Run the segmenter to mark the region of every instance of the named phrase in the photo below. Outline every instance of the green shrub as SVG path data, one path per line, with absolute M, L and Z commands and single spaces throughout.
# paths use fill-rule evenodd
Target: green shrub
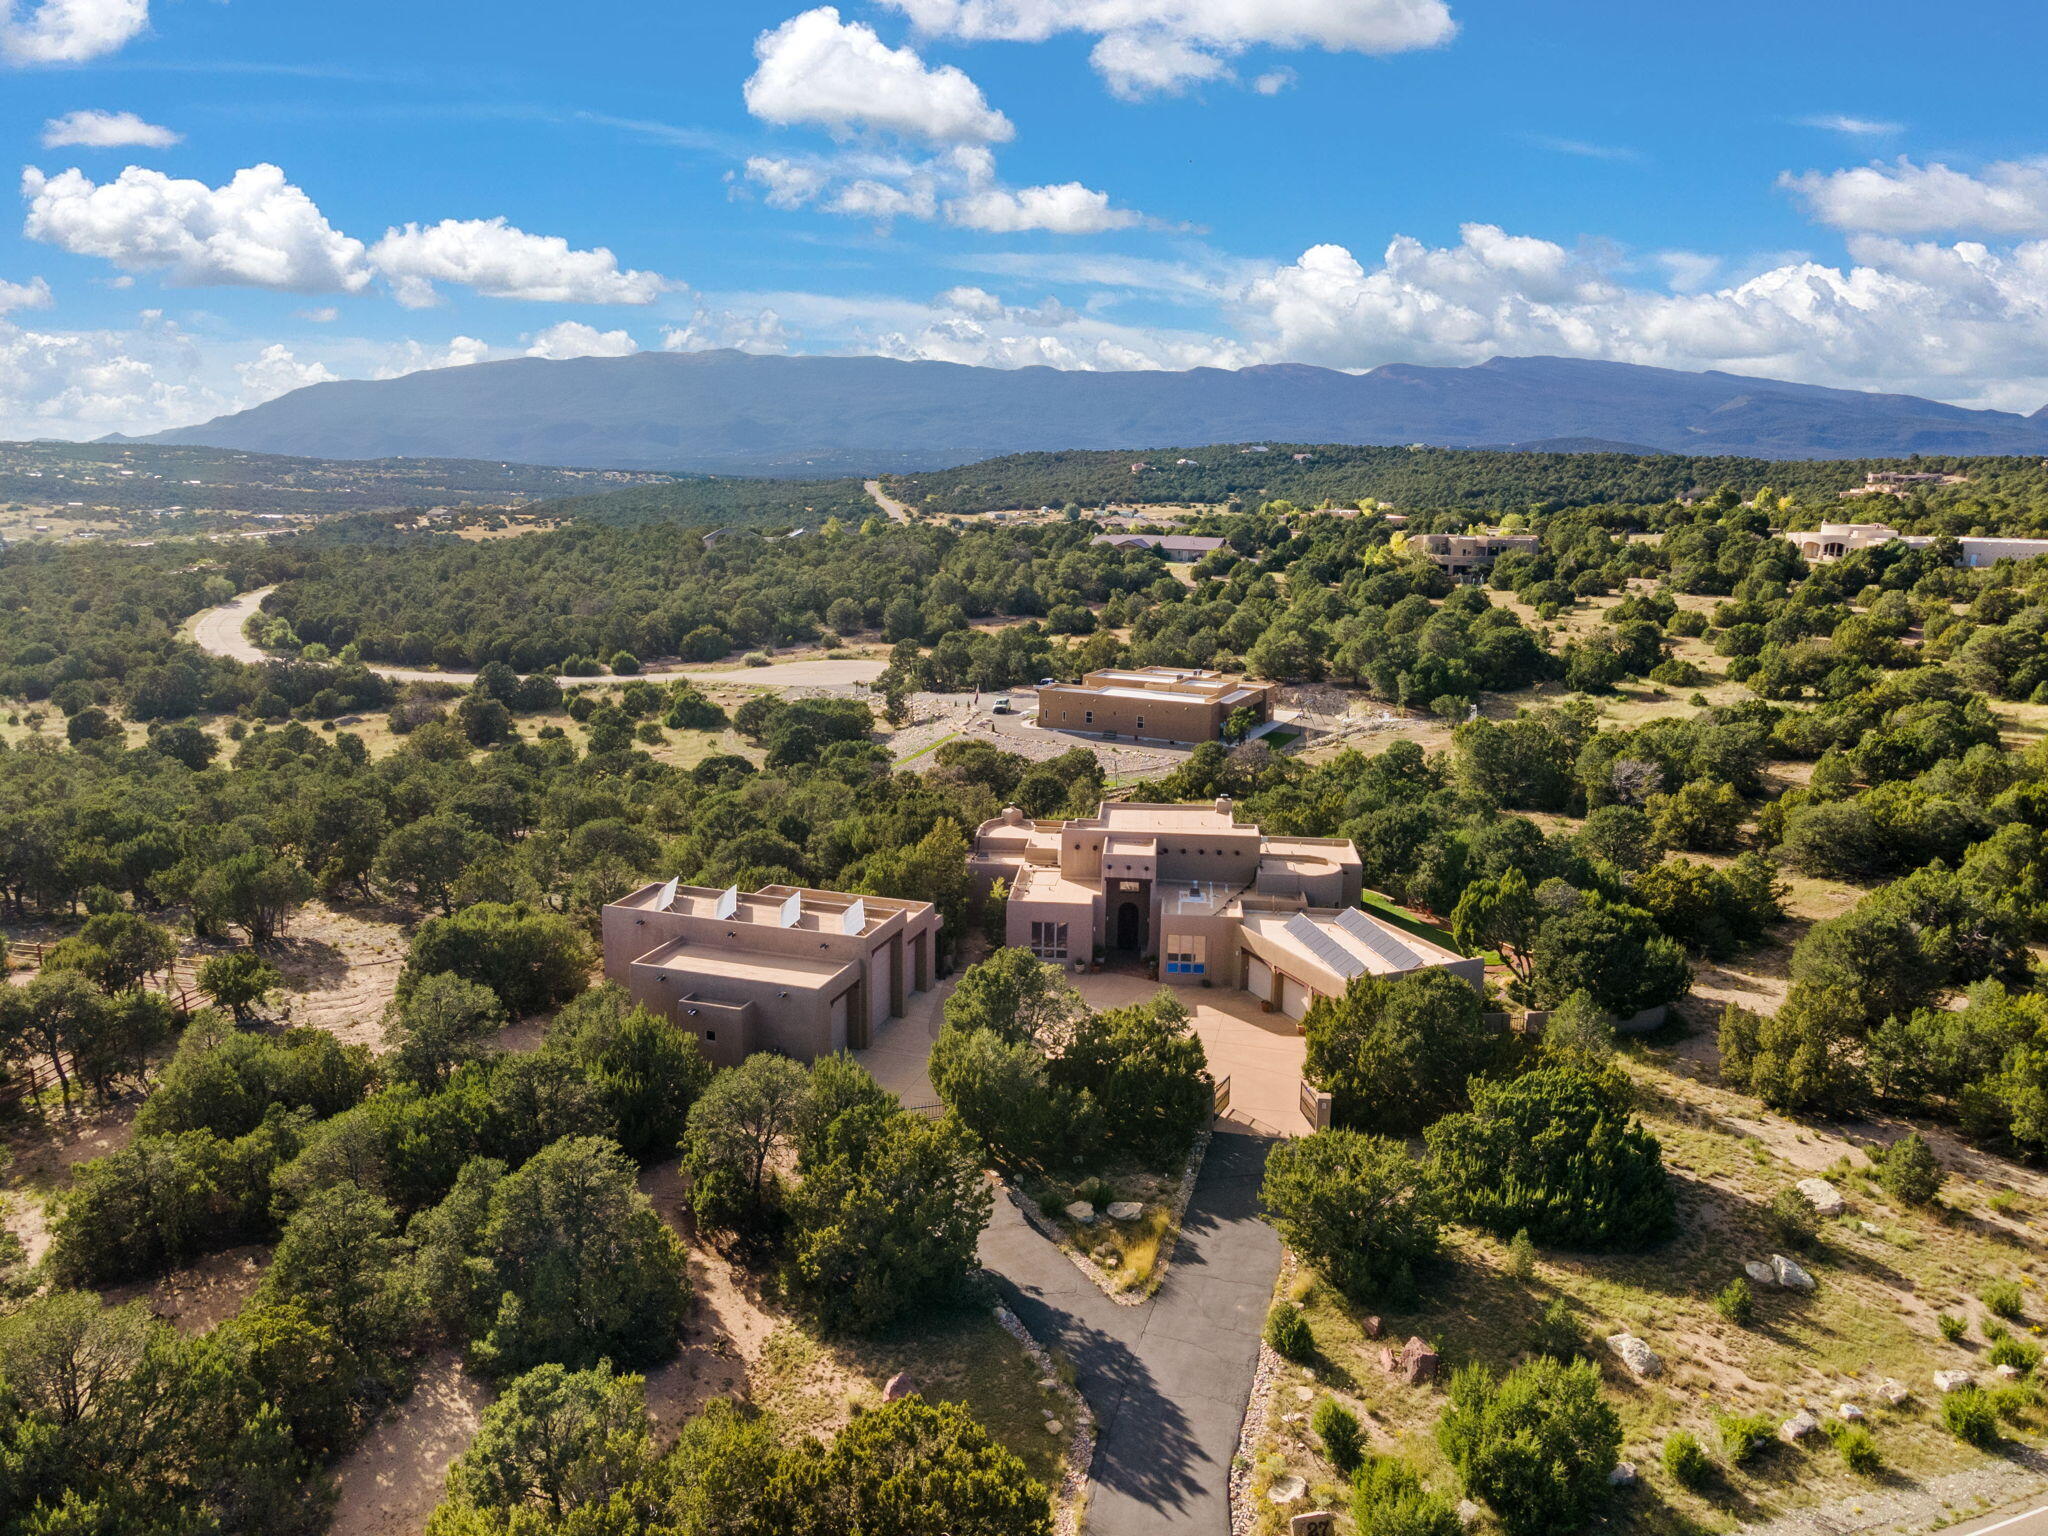
M 1998 1413 L 1990 1397 L 1974 1387 L 1968 1387 L 1948 1394 L 1943 1398 L 1941 1409 L 1942 1422 L 1957 1438 L 1980 1448 L 1993 1444 L 1998 1439 Z
M 1883 1459 L 1869 1430 L 1863 1425 L 1830 1418 L 1822 1422 L 1822 1428 L 1851 1471 L 1866 1477 L 1876 1476 L 1883 1468 Z
M 1450 1405 L 1437 1425 L 1438 1446 L 1463 1479 L 1468 1494 L 1492 1510 L 1506 1536 L 1558 1536 L 1582 1528 L 1611 1494 L 1608 1476 L 1618 1457 L 1622 1436 L 1619 1417 L 1600 1391 L 1599 1375 L 1589 1361 L 1564 1365 L 1547 1358 L 1524 1363 L 1500 1379 L 1478 1364 L 1454 1372 L 1449 1387 Z
M 2030 1384 L 2011 1382 L 1989 1389 L 1985 1395 L 1993 1411 L 1999 1418 L 2008 1422 L 2017 1422 L 2027 1411 L 2041 1403 L 2040 1389 Z
M 1747 1327 L 1753 1319 L 1755 1311 L 1754 1294 L 1746 1278 L 1738 1276 L 1716 1295 L 1714 1302 L 1716 1309 L 1725 1320 L 1737 1326 Z
M 1998 1317 L 2010 1320 L 2020 1320 L 2024 1314 L 2023 1293 L 2018 1283 L 2013 1281 L 2002 1281 L 1985 1286 L 1979 1293 L 1979 1297 L 1987 1309 Z
M 1278 1303 L 1270 1309 L 1264 1332 L 1265 1342 L 1284 1358 L 1295 1363 L 1304 1363 L 1314 1358 L 1315 1346 L 1312 1331 L 1302 1311 L 1290 1303 Z
M 1924 1206 L 1934 1202 L 1946 1175 L 1925 1140 L 1917 1133 L 1911 1133 L 1884 1150 L 1876 1159 L 1878 1179 L 1888 1195 L 1902 1206 Z
M 1730 1463 L 1738 1465 L 1745 1463 L 1761 1450 L 1773 1443 L 1776 1430 L 1773 1420 L 1766 1414 L 1745 1414 L 1729 1412 L 1715 1416 L 1716 1431 L 1724 1452 Z
M 1782 1243 L 1797 1247 L 1809 1247 L 1818 1235 L 1818 1218 L 1811 1204 L 1794 1188 L 1784 1188 L 1774 1196 L 1768 1208 L 1768 1216 L 1773 1232 Z
M 1531 1331 L 1530 1346 L 1535 1353 L 1562 1361 L 1568 1361 L 1580 1355 L 1583 1343 L 1582 1331 L 1566 1300 L 1560 1296 L 1551 1301 Z
M 1536 1258 L 1536 1250 L 1526 1227 L 1517 1230 L 1507 1249 L 1506 1260 L 1507 1273 L 1517 1281 L 1526 1282 L 1533 1277 Z
M 1358 1418 L 1348 1409 L 1332 1398 L 1324 1398 L 1317 1405 L 1311 1417 L 1311 1427 L 1323 1446 L 1326 1456 L 1336 1470 L 1347 1477 L 1351 1476 L 1361 1464 L 1363 1453 L 1363 1438 Z
M 1936 1324 L 1943 1338 L 1951 1343 L 1962 1343 L 1967 1332 L 1967 1321 L 1965 1317 L 1945 1312 L 1937 1313 Z
M 1672 1434 L 1665 1442 L 1662 1453 L 1663 1468 L 1678 1482 L 1688 1488 L 1697 1488 L 1711 1476 L 1712 1463 L 1698 1439 L 1689 1432 L 1681 1430 Z
M 2032 1372 L 2042 1361 L 2043 1351 L 2041 1344 L 2015 1337 L 2009 1333 L 1993 1342 L 1986 1358 L 1992 1366 L 2010 1366 L 2024 1374 Z
M 1359 1536 L 1461 1536 L 1463 1527 L 1454 1508 L 1446 1499 L 1425 1489 L 1411 1467 L 1391 1457 L 1368 1456 L 1353 1478 L 1353 1513 Z

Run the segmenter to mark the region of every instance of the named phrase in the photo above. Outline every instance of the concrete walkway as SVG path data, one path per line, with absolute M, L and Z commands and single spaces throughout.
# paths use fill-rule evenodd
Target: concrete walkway
M 979 1254 L 1013 1308 L 1038 1339 L 1074 1364 L 1078 1388 L 1097 1416 L 1099 1429 L 1085 1529 L 1093 1536 L 1229 1536 L 1229 1472 L 1254 1376 L 1261 1330 L 1282 1255 L 1278 1235 L 1258 1218 L 1257 1194 L 1270 1141 L 1230 1132 L 1226 1126 L 1212 1140 L 1166 1281 L 1150 1304 L 1135 1308 L 1115 1304 L 1003 1199 L 982 1239 Z

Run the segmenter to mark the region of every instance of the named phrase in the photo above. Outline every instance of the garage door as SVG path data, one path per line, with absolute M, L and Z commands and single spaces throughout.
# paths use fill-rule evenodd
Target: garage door
M 889 946 L 885 945 L 874 953 L 870 969 L 871 985 L 870 1019 L 878 1030 L 890 1017 L 893 988 L 892 952 Z
M 1283 977 L 1282 1011 L 1289 1017 L 1296 1020 L 1303 1019 L 1310 1005 L 1312 995 L 1304 985 L 1290 978 Z
M 1245 990 L 1262 1001 L 1272 1000 L 1272 972 L 1266 963 L 1255 957 L 1247 957 L 1246 968 Z
M 848 1048 L 849 1005 L 854 992 L 850 989 L 831 1004 L 829 1027 L 830 1048 L 834 1053 Z

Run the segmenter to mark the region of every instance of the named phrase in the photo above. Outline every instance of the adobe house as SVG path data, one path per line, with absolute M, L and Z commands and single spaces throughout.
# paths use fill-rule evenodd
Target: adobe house
M 723 1068 L 766 1049 L 806 1062 L 843 1050 L 866 1048 L 883 1022 L 903 1015 L 908 997 L 931 987 L 940 919 L 932 904 L 773 885 L 751 894 L 669 883 L 647 885 L 602 909 L 604 975 L 627 989 L 633 1000 L 696 1034 L 709 1060 Z
M 1240 708 L 1252 708 L 1260 725 L 1270 721 L 1278 685 L 1235 678 L 1210 670 L 1151 667 L 1136 669 L 1103 669 L 1088 673 L 1081 683 L 1040 685 L 1036 723 L 1040 728 L 1066 732 L 1190 744 L 1223 739 L 1229 718 Z
M 1447 968 L 1476 988 L 1483 987 L 1484 965 L 1359 911 L 1363 870 L 1355 847 L 1342 839 L 1267 836 L 1258 826 L 1239 823 L 1227 797 L 1205 806 L 1104 802 L 1092 818 L 1034 821 L 1012 807 L 977 830 L 969 868 L 983 897 L 999 878 L 1007 884 L 1005 942 L 1058 965 L 1090 961 L 1095 952 L 1157 958 L 1161 980 L 1173 984 L 1243 988 L 1272 1010 L 1299 1021 L 1317 997 L 1339 997 L 1357 975 L 1396 975 L 1431 967 Z

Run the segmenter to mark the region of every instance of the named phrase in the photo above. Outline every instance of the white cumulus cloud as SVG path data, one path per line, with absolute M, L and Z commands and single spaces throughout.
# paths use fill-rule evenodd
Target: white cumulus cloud
M 1176 90 L 1229 72 L 1230 61 L 1254 46 L 1386 54 L 1442 45 L 1453 37 L 1457 27 L 1444 0 L 883 0 L 928 33 L 972 40 L 1043 41 L 1064 31 L 1093 35 L 1098 39 L 1091 59 L 1114 91 L 1129 96 Z
M 242 383 L 243 405 L 255 405 L 309 385 L 336 380 L 337 376 L 319 361 L 301 361 L 283 343 L 269 345 L 255 358 L 236 365 L 236 372 Z
M 116 51 L 146 29 L 149 19 L 148 0 L 0 0 L 0 57 L 19 65 L 79 63 Z
M 790 352 L 793 338 L 783 325 L 781 317 L 773 308 L 741 309 L 710 309 L 700 305 L 689 324 L 665 328 L 662 333 L 663 351 L 692 352 L 727 348 L 762 354 L 778 354 Z
M 1566 355 L 1693 370 L 1711 369 L 2031 410 L 2048 397 L 2048 240 L 2000 252 L 1974 242 L 1911 245 L 1874 236 L 1854 242 L 1848 267 L 1793 260 L 1724 286 L 1674 292 L 1627 286 L 1590 256 L 1484 225 L 1469 225 L 1457 246 L 1436 249 L 1402 236 L 1370 267 L 1340 245 L 1321 245 L 1241 287 L 1233 303 L 1243 334 L 1267 357 L 1358 369 L 1395 361 L 1469 365 L 1495 356 Z M 1676 274 L 1708 281 L 1703 268 Z
M 170 128 L 150 123 L 133 113 L 125 111 L 79 110 L 47 121 L 42 132 L 42 144 L 46 147 L 80 146 L 94 148 L 138 147 L 169 148 L 181 142 L 183 136 Z
M 771 208 L 788 209 L 800 207 L 815 199 L 830 181 L 830 172 L 820 165 L 775 156 L 752 156 L 745 163 L 745 177 L 763 188 L 763 199 Z
M 371 281 L 362 243 L 333 229 L 310 198 L 273 165 L 262 164 L 239 171 L 220 188 L 131 166 L 112 181 L 97 185 L 75 168 L 49 177 L 33 166 L 23 172 L 23 193 L 29 205 L 24 234 L 75 254 L 103 258 L 127 272 L 159 272 L 174 286 L 234 285 L 298 292 L 360 291 Z
M 1065 234 L 1091 234 L 1132 227 L 1142 221 L 1142 216 L 1130 210 L 1112 207 L 1108 194 L 1073 182 L 1011 190 L 992 187 L 946 203 L 948 221 L 967 228 L 1000 233 L 1039 230 Z
M 412 224 L 390 231 L 369 251 L 369 263 L 391 282 L 400 302 L 408 307 L 426 307 L 439 301 L 433 284 L 441 282 L 465 285 L 488 297 L 562 303 L 648 304 L 673 285 L 657 273 L 622 269 L 609 249 L 574 250 L 563 238 L 528 234 L 501 217 L 487 220 L 445 220 L 429 227 Z
M 488 361 L 493 351 L 489 344 L 477 338 L 458 335 L 443 346 L 436 348 L 415 340 L 407 340 L 390 349 L 374 368 L 372 376 L 380 379 L 396 377 L 415 372 L 462 366 Z
M 2048 158 L 1994 163 L 1975 175 L 1935 162 L 1922 165 L 1902 156 L 1895 161 L 1823 173 L 1784 174 L 1779 184 L 1800 198 L 1818 221 L 1842 229 L 1897 235 L 1951 231 L 2003 235 L 2048 235 Z
M 836 7 L 827 6 L 805 11 L 759 37 L 756 43 L 757 68 L 743 88 L 747 110 L 759 119 L 781 125 L 810 125 L 838 132 L 872 129 L 921 138 L 933 142 L 1002 142 L 1015 132 L 1007 117 L 990 106 L 974 81 L 955 65 L 929 66 L 911 47 L 891 48 L 866 24 L 843 21 Z
M 624 329 L 602 332 L 583 322 L 565 321 L 526 338 L 529 343 L 525 356 L 557 360 L 582 357 L 621 357 L 637 352 L 639 346 Z
M 42 277 L 36 277 L 23 284 L 0 279 L 0 315 L 19 309 L 45 309 L 51 307 L 54 298 L 48 283 Z

